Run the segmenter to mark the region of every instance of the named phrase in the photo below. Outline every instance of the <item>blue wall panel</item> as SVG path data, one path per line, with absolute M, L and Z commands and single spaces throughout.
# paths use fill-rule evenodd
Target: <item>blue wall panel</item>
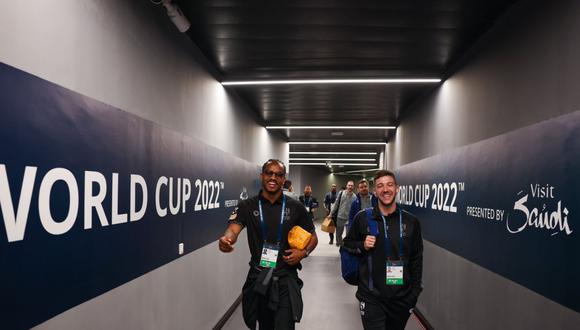
M 401 189 L 399 195 L 402 204 L 421 219 L 426 239 L 442 247 L 576 311 L 580 311 L 580 239 L 580 118 L 580 111 L 569 114 L 403 166 L 396 171 Z
M 240 196 L 257 193 L 259 168 L 255 165 L 181 134 L 0 63 L 0 188 L 2 219 L 0 226 L 0 286 L 1 298 L 0 317 L 3 328 L 28 328 L 70 308 L 178 258 L 178 243 L 184 243 L 185 254 L 214 241 L 222 234 L 228 217 Z M 147 186 L 147 209 L 142 219 L 112 224 L 113 200 L 118 202 L 118 214 L 129 214 L 130 174 L 141 175 Z M 183 196 L 183 186 L 186 178 L 190 183 L 190 199 L 173 215 L 169 208 L 169 185 L 161 185 L 158 197 L 155 190 L 161 177 L 173 180 L 172 194 L 174 206 L 178 196 L 177 180 L 181 182 L 179 196 Z M 108 225 L 102 225 L 95 207 L 92 211 L 92 228 L 86 229 L 84 207 L 88 195 L 97 196 L 100 189 L 107 189 L 102 206 Z M 47 173 L 71 172 L 79 189 L 70 188 L 62 179 L 50 184 Z M 19 203 L 26 167 L 33 182 L 29 203 Z M 89 195 L 85 193 L 86 170 L 101 173 L 107 183 L 103 186 L 92 182 Z M 29 215 L 20 219 L 26 222 L 22 232 L 14 229 L 16 220 L 9 216 L 9 204 L 13 205 L 14 213 L 21 212 L 29 205 Z M 144 195 L 137 185 L 135 196 L 136 211 L 140 209 Z M 78 200 L 78 210 L 71 214 L 70 220 L 64 221 L 74 200 Z M 113 198 L 113 172 L 118 174 L 117 198 Z M 168 214 L 160 217 L 156 208 L 157 201 Z M 42 199 L 39 192 L 42 185 L 50 192 Z M 50 212 L 42 211 L 41 203 L 49 204 Z M 49 214 L 56 222 L 51 224 Z M 12 234 L 9 241 L 9 227 Z

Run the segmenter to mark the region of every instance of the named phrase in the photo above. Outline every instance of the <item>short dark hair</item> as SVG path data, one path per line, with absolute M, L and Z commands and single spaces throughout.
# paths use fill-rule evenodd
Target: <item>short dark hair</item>
M 363 183 L 367 183 L 365 184 L 369 185 L 369 183 L 366 179 L 362 178 L 364 179 L 359 180 L 357 186 Z
M 290 180 L 285 180 L 284 185 L 283 183 L 283 188 L 285 189 L 289 189 L 290 187 L 291 185 L 292 187 L 292 181 Z
M 281 161 L 277 159 L 269 159 L 263 164 L 262 168 L 262 172 L 263 174 L 266 170 L 267 166 L 271 163 L 276 162 L 283 167 L 284 171 L 284 174 L 286 174 L 286 168 L 285 164 Z
M 396 176 L 395 175 L 392 171 L 386 170 L 381 170 L 377 172 L 374 177 L 374 179 L 375 183 L 377 179 L 386 176 L 391 176 L 396 184 L 397 184 Z

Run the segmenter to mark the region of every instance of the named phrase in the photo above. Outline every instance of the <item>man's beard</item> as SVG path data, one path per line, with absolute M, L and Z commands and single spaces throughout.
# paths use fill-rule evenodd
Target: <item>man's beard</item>
M 393 206 L 391 205 L 395 204 L 396 200 L 395 196 L 393 196 L 390 203 L 388 204 L 384 203 L 382 199 L 380 198 L 378 198 L 379 203 L 383 204 L 381 205 L 388 207 L 386 208 Z

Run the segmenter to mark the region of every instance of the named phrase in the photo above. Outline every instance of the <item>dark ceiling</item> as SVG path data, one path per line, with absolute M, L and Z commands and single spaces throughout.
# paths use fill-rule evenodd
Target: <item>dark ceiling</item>
M 177 2 L 192 25 L 187 33 L 208 59 L 223 76 L 224 81 L 289 79 L 392 78 L 445 78 L 466 52 L 516 0 L 506 1 L 493 0 L 461 1 L 457 0 L 391 1 L 315 1 L 311 0 L 277 1 L 244 1 L 224 0 L 182 1 Z M 417 84 L 303 85 L 229 86 L 225 88 L 239 94 L 262 119 L 265 125 L 345 126 L 350 125 L 398 125 L 404 112 L 415 102 L 435 88 L 438 84 L 421 83 Z M 395 130 L 294 130 L 276 130 L 288 141 L 372 141 L 388 142 Z M 361 146 L 290 145 L 290 151 L 358 151 Z M 333 171 L 360 169 L 364 167 L 347 166 Z M 370 147 L 378 152 L 383 151 L 384 145 Z

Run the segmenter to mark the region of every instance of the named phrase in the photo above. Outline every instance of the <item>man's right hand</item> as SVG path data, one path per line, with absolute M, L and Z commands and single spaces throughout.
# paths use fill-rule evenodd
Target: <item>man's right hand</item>
M 367 235 L 364 242 L 364 249 L 368 251 L 369 250 L 372 248 L 374 248 L 376 240 L 376 237 L 371 235 Z
M 219 247 L 220 251 L 227 253 L 228 253 L 234 250 L 233 244 L 234 244 L 231 239 L 224 235 L 219 240 Z

